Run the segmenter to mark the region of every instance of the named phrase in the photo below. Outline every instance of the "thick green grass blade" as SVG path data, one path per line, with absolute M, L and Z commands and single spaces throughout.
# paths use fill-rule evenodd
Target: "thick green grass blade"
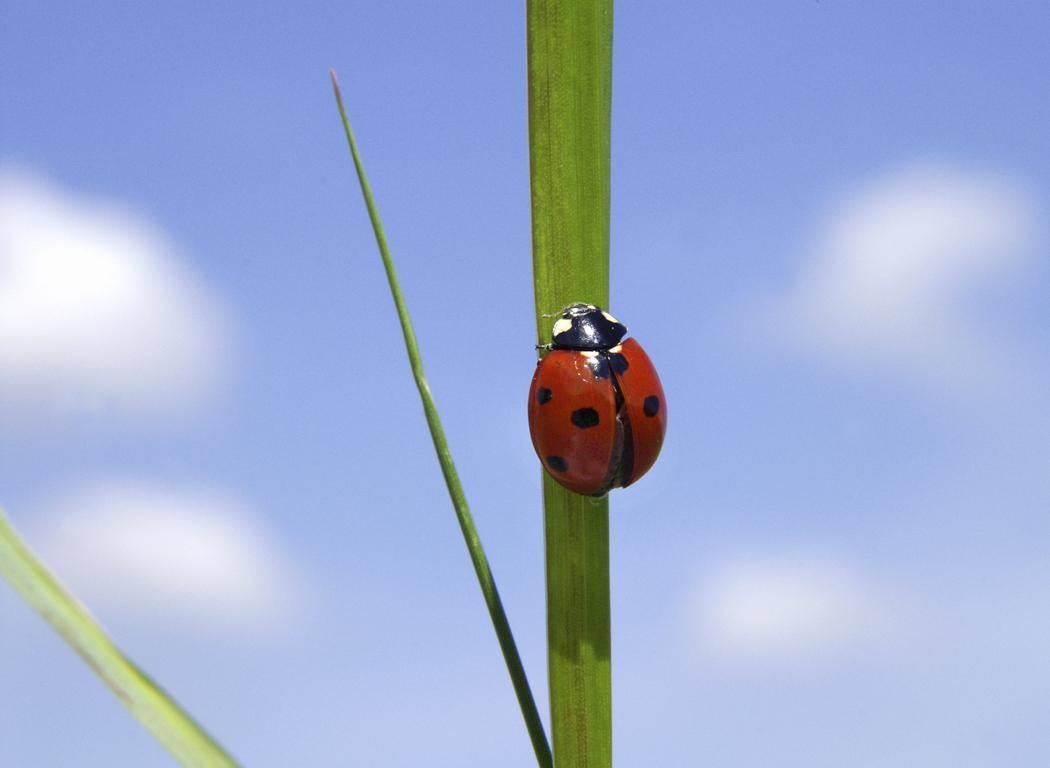
M 0 573 L 31 606 L 46 620 L 98 675 L 128 709 L 182 765 L 197 768 L 223 768 L 237 765 L 235 761 L 161 688 L 120 652 L 96 622 L 79 603 L 49 572 L 18 535 L 4 514 L 0 510 Z
M 401 292 L 381 221 L 361 160 L 357 144 L 348 119 L 336 74 L 332 70 L 331 77 L 335 96 L 351 153 L 399 319 L 412 371 L 420 396 L 433 443 L 456 515 L 483 594 L 526 725 L 538 763 L 543 768 L 553 768 L 551 752 L 535 702 L 492 574 L 456 471 L 434 400 L 425 377 L 422 361 L 406 305 Z
M 528 0 L 527 12 L 530 156 L 535 303 L 538 343 L 549 343 L 553 316 L 570 303 L 586 302 L 608 307 L 612 9 L 612 0 Z M 612 761 L 608 517 L 608 500 L 580 496 L 564 489 L 544 475 L 544 490 L 548 617 L 548 657 L 554 754 L 557 768 L 610 768 Z

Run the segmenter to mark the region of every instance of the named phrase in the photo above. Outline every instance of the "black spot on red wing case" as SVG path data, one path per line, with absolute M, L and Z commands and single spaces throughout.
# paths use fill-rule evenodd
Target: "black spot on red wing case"
M 568 464 L 564 458 L 559 456 L 549 456 L 545 458 L 549 467 L 558 472 L 566 472 L 568 469 Z
M 538 388 L 537 395 L 537 402 L 541 405 L 548 403 L 552 397 L 552 391 L 548 388 L 542 386 Z
M 610 375 L 610 367 L 607 355 L 603 354 L 588 356 L 587 364 L 595 378 L 600 379 L 607 379 Z
M 660 400 L 658 396 L 654 395 L 651 395 L 645 398 L 643 407 L 645 416 L 649 417 L 653 417 L 658 414 L 660 407 Z
M 598 412 L 594 408 L 588 407 L 578 409 L 572 413 L 571 418 L 573 425 L 580 429 L 584 429 L 597 426 L 600 421 Z

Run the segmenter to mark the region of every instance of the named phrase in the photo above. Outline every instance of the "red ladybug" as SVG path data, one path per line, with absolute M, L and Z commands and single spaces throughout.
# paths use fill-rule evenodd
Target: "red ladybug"
M 628 328 L 600 308 L 589 304 L 575 304 L 567 308 L 553 326 L 550 352 L 539 362 L 531 386 L 528 409 L 531 436 L 536 451 L 547 472 L 563 486 L 575 492 L 600 497 L 615 487 L 627 487 L 647 472 L 659 455 L 666 428 L 666 405 L 658 374 L 644 350 L 634 339 L 622 340 Z

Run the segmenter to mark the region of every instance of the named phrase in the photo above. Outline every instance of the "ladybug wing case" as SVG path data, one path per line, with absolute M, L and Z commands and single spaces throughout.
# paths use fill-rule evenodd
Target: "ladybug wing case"
M 630 435 L 627 439 L 630 443 L 632 456 L 629 467 L 624 467 L 622 484 L 625 488 L 646 473 L 658 457 L 666 431 L 667 413 L 664 394 L 656 369 L 640 344 L 632 338 L 622 342 L 621 354 L 627 365 L 614 366 L 619 387 L 623 396 L 626 420 L 630 427 Z
M 604 493 L 607 488 L 618 436 L 616 393 L 604 362 L 596 353 L 571 350 L 552 350 L 538 364 L 531 386 L 528 411 L 532 437 L 536 451 L 548 472 L 570 490 L 583 494 Z

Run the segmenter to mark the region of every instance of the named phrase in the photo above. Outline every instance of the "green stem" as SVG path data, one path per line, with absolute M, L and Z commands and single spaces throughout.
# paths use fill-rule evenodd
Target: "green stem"
M 526 725 L 538 763 L 543 768 L 553 768 L 551 752 L 535 702 L 492 574 L 456 471 L 434 400 L 426 380 L 418 347 L 406 305 L 401 292 L 383 228 L 345 108 L 336 74 L 333 69 L 331 76 L 335 96 L 364 199 L 372 225 L 402 329 L 405 345 L 434 446 L 455 512 L 483 594 Z
M 549 343 L 553 316 L 570 303 L 585 302 L 609 306 L 609 226 L 612 0 L 529 0 L 527 8 L 528 36 L 529 121 L 535 301 L 538 343 Z M 608 520 L 608 501 L 573 494 L 544 476 L 544 488 L 548 618 L 548 656 L 554 755 L 558 768 L 609 768 L 612 763 Z
M 96 673 L 129 710 L 182 765 L 197 768 L 232 768 L 237 764 L 206 731 L 162 689 L 120 651 L 83 607 L 50 573 L 18 535 L 0 510 L 0 573 L 31 606 L 37 610 Z

